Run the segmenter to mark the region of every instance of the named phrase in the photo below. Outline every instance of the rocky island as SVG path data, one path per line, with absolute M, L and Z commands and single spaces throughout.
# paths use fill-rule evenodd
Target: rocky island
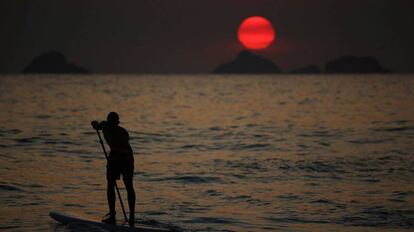
M 271 73 L 281 73 L 281 71 L 277 65 L 276 65 L 270 60 L 263 58 L 248 51 L 241 51 L 235 60 L 228 63 L 222 64 L 215 69 L 213 73 L 221 74 L 225 73 L 244 74 L 249 74 L 256 73 L 260 74 Z
M 345 56 L 340 58 L 327 62 L 325 66 L 325 73 L 382 73 L 387 73 L 391 71 L 384 69 L 376 59 L 372 57 L 367 56 L 365 57 Z
M 67 73 L 68 74 L 84 74 L 89 72 L 86 69 L 73 64 L 68 62 L 66 58 L 63 54 L 59 52 L 54 51 L 52 52 L 45 53 L 39 56 L 34 58 L 30 64 L 24 68 L 23 73 L 28 74 L 48 73 L 63 74 Z

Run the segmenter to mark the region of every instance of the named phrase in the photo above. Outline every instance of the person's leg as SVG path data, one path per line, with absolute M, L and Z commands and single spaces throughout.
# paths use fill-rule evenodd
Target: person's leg
M 130 213 L 130 218 L 134 219 L 135 211 L 135 207 L 136 197 L 133 185 L 133 181 L 132 178 L 125 178 L 123 179 L 127 192 L 128 202 Z
M 116 214 L 115 205 L 116 197 L 115 193 L 116 177 L 116 167 L 114 162 L 110 160 L 107 164 L 107 171 L 106 175 L 107 183 L 107 200 L 109 209 L 109 213 L 106 216 L 102 221 L 103 222 L 111 224 L 115 224 L 116 222 L 115 216 Z
M 133 227 L 135 223 L 135 207 L 136 197 L 133 185 L 134 165 L 134 160 L 132 159 L 130 160 L 124 160 L 123 165 L 122 174 L 124 183 L 127 191 L 127 195 L 130 214 L 129 219 L 129 225 Z
M 109 208 L 109 212 L 111 215 L 115 215 L 116 214 L 115 207 L 116 196 L 115 193 L 115 179 L 108 179 L 107 182 L 107 199 Z
M 115 202 L 116 198 L 115 193 L 115 186 L 116 180 L 114 179 L 108 178 L 107 181 L 107 199 L 109 208 L 109 212 L 106 216 L 102 221 L 102 222 L 110 224 L 116 224 L 116 219 L 115 214 L 116 216 L 115 206 Z

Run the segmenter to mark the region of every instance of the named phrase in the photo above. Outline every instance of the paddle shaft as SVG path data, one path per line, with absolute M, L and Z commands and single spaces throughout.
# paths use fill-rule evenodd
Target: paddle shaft
M 128 222 L 128 220 L 125 210 L 124 206 L 120 193 L 119 189 L 117 185 L 116 180 L 115 181 L 115 186 L 121 206 L 124 216 L 126 222 Z M 106 160 L 107 160 L 108 163 L 109 161 L 109 159 L 104 145 L 103 141 L 99 132 L 99 130 L 96 130 L 97 133 L 100 141 L 100 143 L 104 152 Z

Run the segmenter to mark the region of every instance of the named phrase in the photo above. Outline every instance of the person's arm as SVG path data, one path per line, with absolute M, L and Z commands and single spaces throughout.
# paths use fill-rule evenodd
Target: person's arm
M 108 126 L 108 123 L 105 121 L 101 121 L 100 124 L 103 130 L 104 129 Z
M 101 125 L 105 140 L 107 141 L 108 145 L 112 146 L 112 140 L 111 135 L 108 130 L 108 123 L 105 121 L 101 121 L 100 124 Z
M 92 127 L 96 130 L 104 130 L 107 125 L 107 122 L 105 121 L 101 121 L 100 123 L 97 121 L 92 121 L 91 123 Z
M 101 123 L 100 123 L 97 121 L 92 121 L 91 123 L 92 127 L 96 130 L 102 130 L 103 129 Z

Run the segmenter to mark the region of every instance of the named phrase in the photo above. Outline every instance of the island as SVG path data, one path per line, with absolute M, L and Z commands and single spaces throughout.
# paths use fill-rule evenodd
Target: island
M 53 52 L 48 52 L 34 58 L 29 65 L 26 66 L 23 71 L 24 74 L 37 74 L 41 73 L 66 74 L 64 73 L 71 74 L 84 74 L 89 72 L 85 68 L 78 66 L 68 62 L 65 56 L 61 52 L 51 51 Z
M 382 73 L 389 73 L 390 71 L 383 68 L 378 61 L 374 58 L 369 56 L 363 57 L 348 56 L 344 56 L 333 60 L 326 63 L 325 68 L 325 73 Z
M 270 60 L 261 57 L 248 51 L 244 50 L 245 51 L 241 51 L 235 60 L 228 63 L 222 64 L 215 69 L 213 73 L 220 74 L 232 74 L 230 73 L 239 74 L 250 74 L 255 73 L 259 74 L 274 73 L 281 73 L 281 69 Z
M 320 74 L 322 72 L 320 68 L 316 65 L 310 65 L 308 66 L 296 69 L 290 72 L 290 73 L 295 74 Z

